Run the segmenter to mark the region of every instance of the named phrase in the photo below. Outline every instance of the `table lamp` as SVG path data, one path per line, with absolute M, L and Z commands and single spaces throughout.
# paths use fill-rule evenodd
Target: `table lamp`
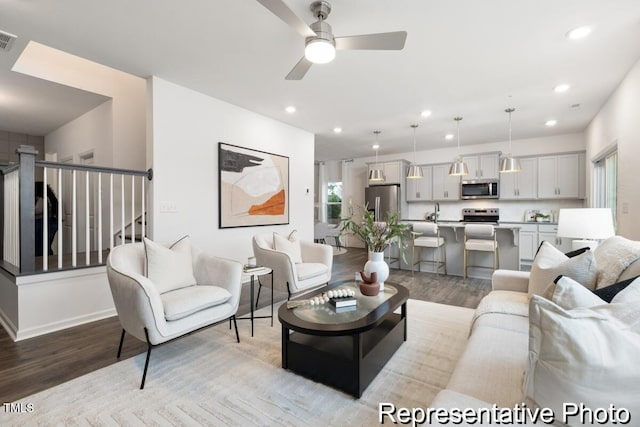
M 574 209 L 560 209 L 559 214 L 557 236 L 574 239 L 572 243 L 572 251 L 587 246 L 594 250 L 598 245 L 599 241 L 615 235 L 613 224 L 612 213 L 611 208 L 578 208 Z

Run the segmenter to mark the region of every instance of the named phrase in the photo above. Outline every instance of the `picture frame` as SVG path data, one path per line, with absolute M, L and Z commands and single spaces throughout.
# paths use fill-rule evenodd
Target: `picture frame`
M 289 224 L 289 157 L 281 155 L 225 143 L 218 142 L 218 183 L 219 229 L 230 228 Z

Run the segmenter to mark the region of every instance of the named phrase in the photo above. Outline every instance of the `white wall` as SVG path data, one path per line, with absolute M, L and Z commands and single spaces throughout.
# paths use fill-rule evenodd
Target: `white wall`
M 591 160 L 600 152 L 611 145 L 617 143 L 618 149 L 618 204 L 617 233 L 631 239 L 640 240 L 640 229 L 637 225 L 637 218 L 640 211 L 640 193 L 637 188 L 637 178 L 640 155 L 640 63 L 639 60 L 630 71 L 587 128 L 586 133 L 587 158 L 589 164 L 588 173 L 588 183 L 591 176 L 592 166 Z
M 45 136 L 45 148 L 48 153 L 57 153 L 58 161 L 71 156 L 76 164 L 79 160 L 77 155 L 93 150 L 95 165 L 113 166 L 113 136 L 112 121 L 113 101 L 109 100 L 74 120 L 64 125 Z
M 150 97 L 152 148 L 150 155 L 155 175 L 151 184 L 153 221 L 150 233 L 155 240 L 170 241 L 189 233 L 196 245 L 214 255 L 244 261 L 252 254 L 251 239 L 253 235 L 261 232 L 298 230 L 302 239 L 313 240 L 314 135 L 309 133 L 158 78 L 153 76 L 149 81 Z M 218 229 L 218 141 L 288 156 L 290 161 L 289 195 L 290 225 Z M 178 213 L 159 213 L 160 202 L 176 203 Z

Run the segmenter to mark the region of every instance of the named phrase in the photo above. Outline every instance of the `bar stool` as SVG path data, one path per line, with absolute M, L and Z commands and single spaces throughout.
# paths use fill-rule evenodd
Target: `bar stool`
M 444 268 L 444 274 L 447 275 L 446 258 L 446 242 L 444 238 L 440 236 L 438 224 L 433 223 L 416 222 L 412 224 L 414 233 L 420 233 L 420 236 L 415 237 L 413 241 L 412 258 L 412 274 L 416 265 L 418 265 L 418 271 L 420 271 L 421 263 L 429 263 L 433 264 L 437 275 L 439 274 L 440 268 Z M 421 259 L 422 250 L 426 248 L 429 249 L 434 249 L 434 260 Z M 417 250 L 417 261 L 416 258 L 416 248 Z
M 494 271 L 499 268 L 499 249 L 494 226 L 490 224 L 466 224 L 464 231 L 464 279 L 466 279 L 468 267 L 485 268 L 492 268 Z M 477 265 L 468 265 L 468 251 L 489 252 L 493 252 L 493 267 Z

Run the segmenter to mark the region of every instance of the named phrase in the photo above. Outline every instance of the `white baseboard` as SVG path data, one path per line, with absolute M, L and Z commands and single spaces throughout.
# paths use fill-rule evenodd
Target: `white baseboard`
M 115 316 L 117 314 L 115 308 L 112 308 L 72 318 L 62 320 L 30 328 L 19 330 L 13 334 L 5 326 L 3 317 L 0 317 L 0 319 L 14 341 L 18 341 L 50 333 L 95 321 Z
M 0 324 L 5 330 L 11 338 L 13 341 L 17 341 L 16 336 L 17 338 L 17 328 L 13 323 L 5 314 L 1 309 L 0 311 Z

